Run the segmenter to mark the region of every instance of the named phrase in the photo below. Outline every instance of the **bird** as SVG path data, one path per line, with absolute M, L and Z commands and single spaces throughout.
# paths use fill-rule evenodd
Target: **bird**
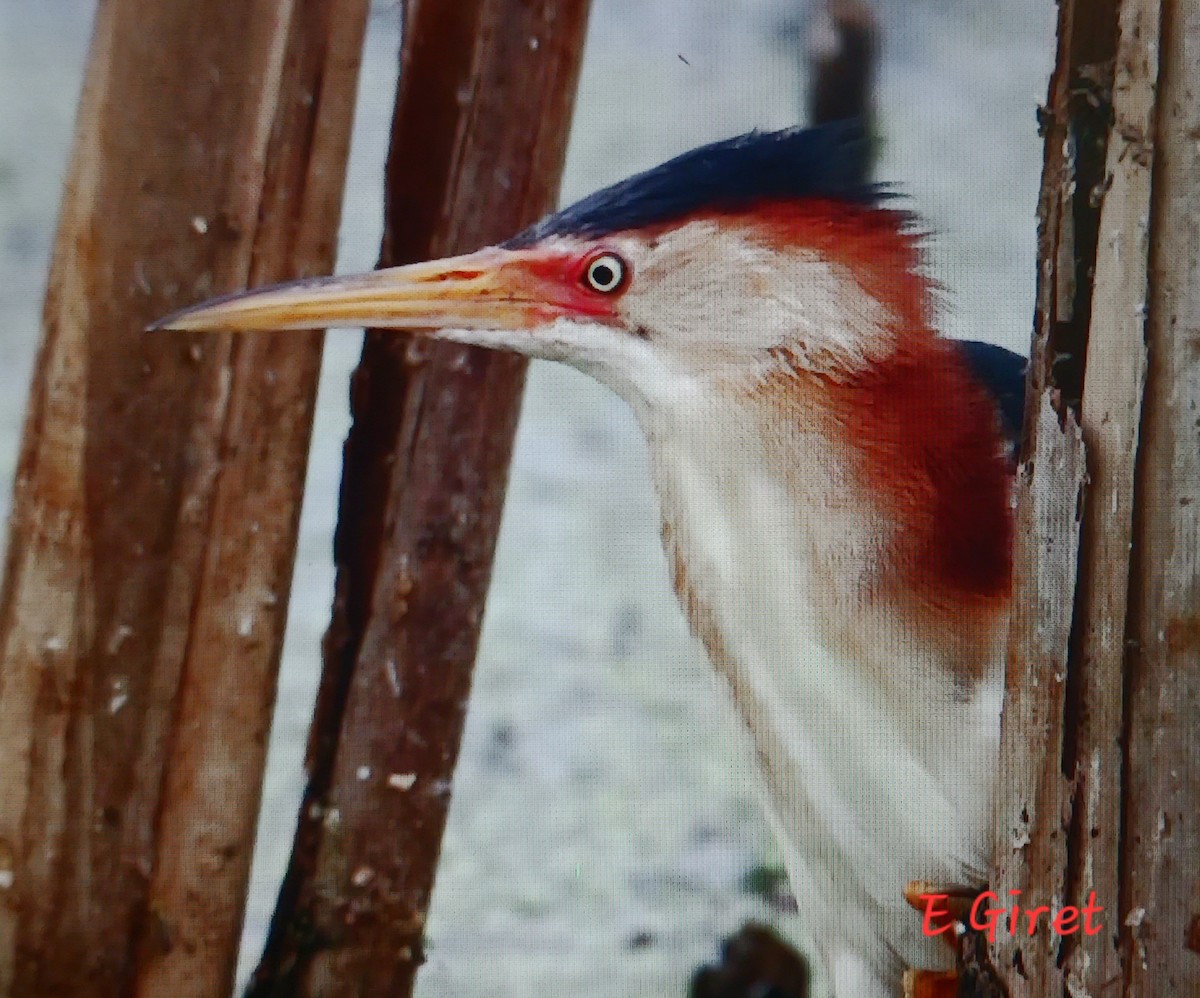
M 690 150 L 551 214 L 504 242 L 446 259 L 250 290 L 190 307 L 159 322 L 153 329 L 254 331 L 368 326 L 564 363 L 593 376 L 628 402 L 646 438 L 671 583 L 714 668 L 726 679 L 733 710 L 748 730 L 762 777 L 763 803 L 818 962 L 837 998 L 894 998 L 902 994 L 953 994 L 953 951 L 905 901 L 914 883 L 982 891 L 990 858 L 992 794 L 999 739 L 1005 637 L 1012 601 L 1013 488 L 1023 409 L 1025 358 L 998 346 L 943 335 L 944 294 L 924 263 L 928 234 L 900 191 L 869 181 L 870 139 L 857 122 L 744 133 Z

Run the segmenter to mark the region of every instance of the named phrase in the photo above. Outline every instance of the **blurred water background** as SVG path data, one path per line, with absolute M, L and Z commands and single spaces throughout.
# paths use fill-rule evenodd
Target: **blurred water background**
M 720 939 L 752 916 L 802 940 L 796 917 L 772 887 L 773 847 L 756 807 L 753 764 L 721 688 L 681 618 L 670 589 L 642 441 L 624 403 L 573 371 L 537 362 L 531 369 L 465 739 L 429 929 L 429 961 L 419 978 L 420 998 L 549 995 L 607 997 L 681 995 L 695 965 L 713 958 Z M 1042 155 L 1034 109 L 1044 96 L 1053 52 L 1054 0 L 877 0 L 885 41 L 878 102 L 883 146 L 877 174 L 904 189 L 931 228 L 930 268 L 948 289 L 944 331 L 1028 350 L 1035 273 L 1035 202 Z M 808 0 L 595 0 L 562 194 L 564 202 L 706 140 L 799 121 L 804 84 L 796 30 L 808 15 Z M 49 254 L 95 0 L 0 0 L 0 503 L 7 512 Z M 302 781 L 301 763 L 332 590 L 331 544 L 342 442 L 348 427 L 347 384 L 360 337 L 337 332 L 328 338 L 242 962 L 245 974 L 258 953 L 287 855 Z M 344 272 L 372 267 L 379 245 L 382 169 L 395 82 L 399 8 L 389 0 L 374 8 L 363 71 L 337 267 Z

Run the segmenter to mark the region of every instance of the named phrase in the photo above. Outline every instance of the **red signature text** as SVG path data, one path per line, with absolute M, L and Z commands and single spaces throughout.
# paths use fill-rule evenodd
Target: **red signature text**
M 1085 935 L 1094 936 L 1103 931 L 1103 925 L 1092 919 L 1105 909 L 1096 904 L 1094 891 L 1089 893 L 1087 903 L 1081 907 L 1068 905 L 1062 907 L 1051 917 L 1051 907 L 1043 904 L 1025 910 L 1015 902 L 1008 907 L 991 907 L 1000 901 L 1000 896 L 988 889 L 977 897 L 970 908 L 968 924 L 971 929 L 986 933 L 989 941 L 994 943 L 998 931 L 1005 931 L 1014 936 L 1022 931 L 1029 936 L 1033 936 L 1041 924 L 1048 923 L 1052 933 L 1061 936 L 1077 933 L 1081 928 Z M 948 900 L 949 894 L 920 894 L 925 904 L 923 931 L 926 936 L 935 936 L 952 930 L 955 926 L 955 919 L 941 903 Z M 1009 895 L 1014 898 L 1020 895 L 1020 890 L 1010 890 Z

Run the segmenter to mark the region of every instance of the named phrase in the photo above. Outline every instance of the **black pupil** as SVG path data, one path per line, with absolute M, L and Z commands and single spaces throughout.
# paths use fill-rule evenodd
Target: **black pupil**
M 607 288 L 616 282 L 616 272 L 612 265 L 605 263 L 596 263 L 592 269 L 592 274 L 593 282 L 600 287 Z

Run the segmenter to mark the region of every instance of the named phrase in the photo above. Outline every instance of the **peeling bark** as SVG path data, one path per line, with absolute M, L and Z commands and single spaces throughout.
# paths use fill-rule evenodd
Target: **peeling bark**
M 1085 476 L 1083 442 L 1073 415 L 1068 409 L 1062 426 L 1047 394 L 1043 394 L 1033 431 L 1034 451 L 1019 471 L 1022 500 L 1018 510 L 1018 558 L 1023 586 L 1010 634 L 999 780 L 1003 790 L 996 809 L 996 853 L 991 884 L 1003 900 L 1008 890 L 1021 890 L 1021 906 L 1061 905 L 1066 894 L 1066 848 L 1063 825 L 1070 788 L 1060 769 L 1072 598 L 1079 538 L 1079 514 Z M 1010 996 L 1049 995 L 1062 990 L 1055 963 L 1056 944 L 1044 931 L 1032 940 L 1000 934 L 992 948 L 992 965 L 1002 974 L 1010 973 Z

